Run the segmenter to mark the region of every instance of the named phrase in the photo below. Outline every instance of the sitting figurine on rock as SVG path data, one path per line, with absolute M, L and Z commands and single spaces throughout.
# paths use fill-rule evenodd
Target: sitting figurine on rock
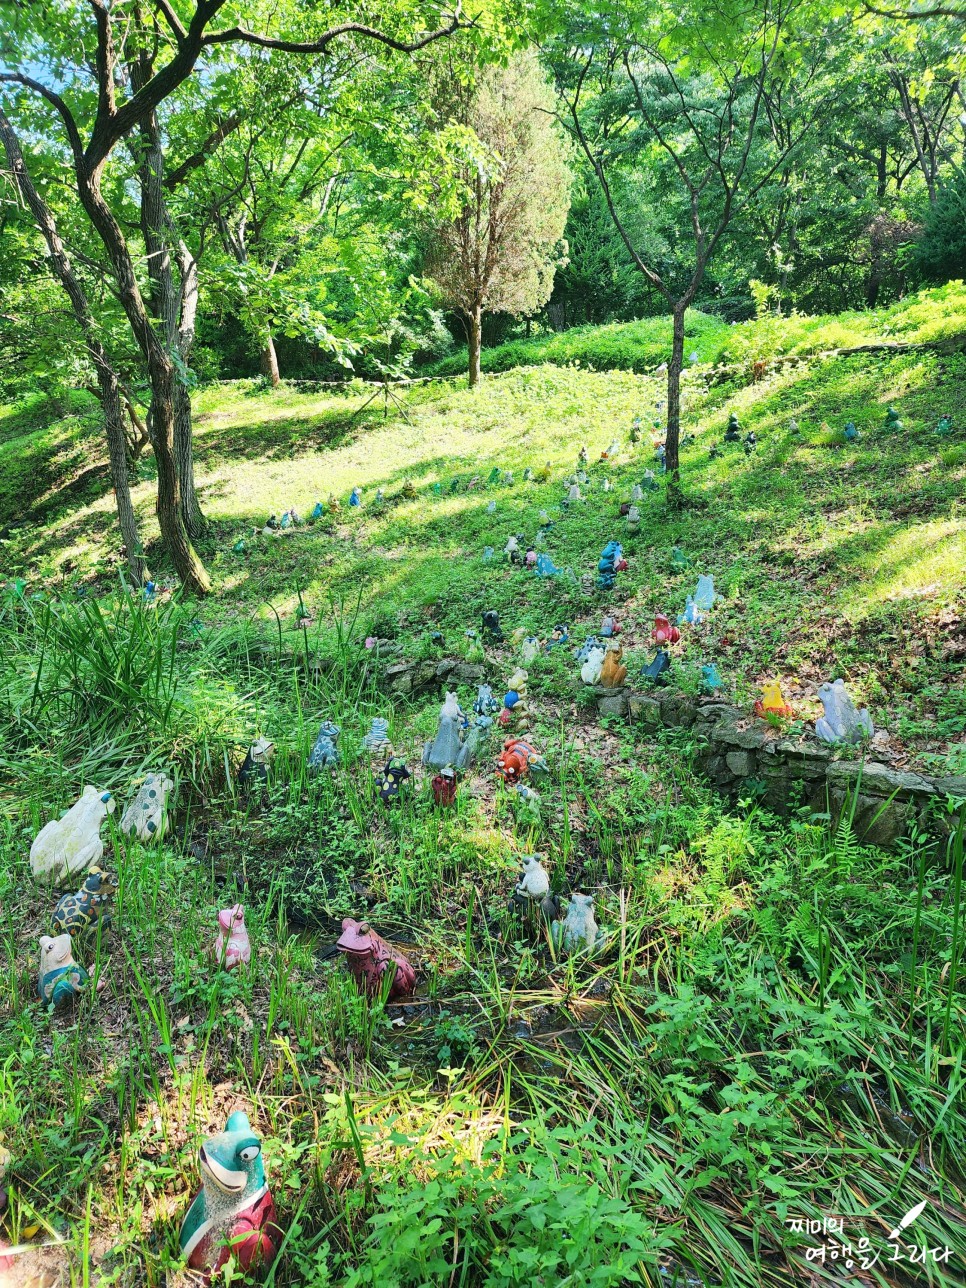
M 605 647 L 595 646 L 590 651 L 580 670 L 580 676 L 583 683 L 587 685 L 594 686 L 599 685 L 606 652 Z
M 708 696 L 713 696 L 725 687 L 724 682 L 719 673 L 715 663 L 702 665 L 700 688 L 701 693 Z
M 627 666 L 622 662 L 623 650 L 621 645 L 611 641 L 607 648 L 600 675 L 600 685 L 609 688 L 616 688 L 625 685 L 627 674 Z
M 397 1002 L 414 995 L 416 983 L 415 971 L 408 959 L 370 928 L 367 922 L 347 918 L 342 921 L 342 934 L 336 946 L 344 955 L 350 971 L 355 978 L 358 989 L 371 997 L 378 997 L 385 988 L 387 977 L 391 977 L 387 997 L 388 1002 Z
M 603 619 L 600 634 L 603 638 L 608 639 L 618 636 L 621 632 L 621 628 L 619 620 L 614 615 L 605 615 Z
M 51 821 L 37 834 L 30 848 L 29 861 L 34 878 L 59 884 L 69 876 L 100 862 L 104 848 L 100 835 L 100 827 L 107 815 L 114 811 L 115 803 L 111 793 L 86 785 L 80 798 L 60 819 Z
M 143 844 L 160 837 L 164 831 L 166 802 L 169 794 L 174 788 L 174 782 L 164 774 L 149 773 L 135 797 L 122 816 L 120 823 L 120 831 L 127 835 L 134 834 Z
M 53 926 L 58 935 L 68 933 L 72 939 L 82 937 L 86 932 L 109 927 L 112 922 L 111 903 L 119 887 L 119 878 L 95 865 L 89 869 L 81 888 L 76 894 L 66 894 L 58 901 L 52 916 Z
M 603 946 L 606 938 L 604 934 L 598 927 L 594 913 L 594 895 L 573 894 L 568 902 L 566 918 L 561 922 L 555 922 L 551 927 L 551 938 L 558 952 L 570 955 L 591 953 Z
M 244 906 L 236 903 L 232 907 L 218 911 L 218 922 L 219 930 L 211 951 L 217 964 L 229 971 L 241 963 L 249 964 L 251 959 L 251 945 L 244 919 Z
M 266 1182 L 260 1140 L 254 1133 L 246 1113 L 237 1110 L 228 1117 L 224 1131 L 206 1140 L 199 1150 L 202 1189 L 195 1197 L 184 1219 L 180 1233 L 180 1247 L 190 1269 L 201 1273 L 201 1283 L 212 1284 L 231 1258 L 241 1273 L 267 1269 L 274 1261 L 285 1235 L 277 1223 L 274 1203 Z
M 866 707 L 856 707 L 845 687 L 844 681 L 840 678 L 831 683 L 826 682 L 819 687 L 818 695 L 823 705 L 824 715 L 816 721 L 816 733 L 819 739 L 827 743 L 856 743 L 865 738 L 871 738 L 874 732 L 873 722 Z
M 665 649 L 658 649 L 653 659 L 641 672 L 641 676 L 653 684 L 664 686 L 667 682 L 665 674 L 671 667 L 671 656 Z
M 765 682 L 762 687 L 762 695 L 754 704 L 754 713 L 759 716 L 765 718 L 769 716 L 780 718 L 791 718 L 794 710 L 786 703 L 779 681 L 774 680 Z
M 53 937 L 44 935 L 40 937 L 40 967 L 38 979 L 38 996 L 51 1009 L 56 1009 L 72 1004 L 80 994 L 90 987 L 90 976 L 87 970 L 74 961 L 72 952 L 73 944 L 70 934 L 63 933 Z M 97 991 L 103 989 L 105 980 L 98 980 Z

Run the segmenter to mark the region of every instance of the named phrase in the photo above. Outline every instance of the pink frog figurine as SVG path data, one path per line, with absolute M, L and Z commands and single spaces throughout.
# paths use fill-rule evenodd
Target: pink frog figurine
M 249 964 L 251 957 L 251 945 L 244 919 L 244 906 L 236 903 L 230 908 L 219 911 L 218 916 L 219 932 L 212 951 L 216 961 L 230 971 L 240 963 Z
M 345 955 L 350 971 L 355 977 L 358 988 L 374 997 L 380 994 L 386 972 L 394 967 L 395 971 L 387 998 L 392 1003 L 414 995 L 416 980 L 415 971 L 409 960 L 372 930 L 366 922 L 347 918 L 342 921 L 343 933 L 335 945 Z

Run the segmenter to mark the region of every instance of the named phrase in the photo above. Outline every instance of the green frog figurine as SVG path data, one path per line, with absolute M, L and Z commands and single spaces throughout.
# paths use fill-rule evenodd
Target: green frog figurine
M 180 1244 L 189 1268 L 203 1273 L 203 1282 L 210 1284 L 232 1255 L 242 1273 L 254 1268 L 268 1268 L 275 1259 L 283 1234 L 277 1223 L 274 1203 L 265 1178 L 260 1139 L 255 1135 L 245 1112 L 237 1111 L 229 1116 L 224 1131 L 206 1140 L 198 1152 L 203 1187 L 193 1200 L 181 1227 Z

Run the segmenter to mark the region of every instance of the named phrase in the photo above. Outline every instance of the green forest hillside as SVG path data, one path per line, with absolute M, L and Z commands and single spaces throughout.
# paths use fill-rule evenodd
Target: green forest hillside
M 963 0 L 883 6 L 868 0 L 595 0 L 443 0 L 65 0 L 0 5 L 0 1288 L 965 1288 L 966 1250 L 966 16 Z

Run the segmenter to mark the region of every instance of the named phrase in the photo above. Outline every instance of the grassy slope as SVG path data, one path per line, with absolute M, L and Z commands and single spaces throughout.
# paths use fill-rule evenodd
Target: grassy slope
M 960 281 L 926 291 L 891 306 L 877 310 L 818 316 L 770 317 L 734 325 L 694 310 L 686 316 L 686 356 L 696 355 L 700 363 L 747 363 L 783 355 L 804 355 L 884 341 L 896 343 L 920 343 L 961 335 L 966 329 L 966 290 Z M 595 370 L 630 370 L 645 373 L 669 357 L 671 338 L 670 320 L 660 317 L 629 323 L 579 327 L 560 333 L 549 333 L 527 340 L 515 340 L 483 351 L 483 370 L 495 373 L 537 363 L 573 364 Z M 462 374 L 466 366 L 465 350 L 434 363 L 426 371 L 439 375 Z
M 125 608 L 105 631 L 91 606 L 46 617 L 34 606 L 0 610 L 4 640 L 2 777 L 8 791 L 0 895 L 5 910 L 2 1129 L 15 1156 L 11 1236 L 70 1223 L 76 1252 L 88 1220 L 99 1270 L 126 1284 L 143 1264 L 153 1284 L 175 1254 L 177 1219 L 197 1178 L 190 1148 L 240 1103 L 264 1132 L 270 1177 L 286 1220 L 299 1219 L 276 1284 L 450 1283 L 560 1282 L 758 1284 L 799 1284 L 813 1270 L 784 1216 L 847 1213 L 850 1233 L 886 1248 L 868 1283 L 921 1283 L 888 1265 L 885 1235 L 906 1208 L 929 1198 L 916 1241 L 954 1246 L 954 1263 L 929 1271 L 937 1286 L 962 1282 L 965 1122 L 961 1104 L 962 992 L 949 993 L 955 888 L 942 854 L 923 846 L 886 858 L 804 816 L 780 825 L 748 804 L 727 808 L 692 776 L 687 738 L 652 741 L 590 721 L 569 658 L 557 653 L 530 668 L 535 740 L 553 767 L 539 824 L 517 817 L 485 766 L 469 778 L 453 816 L 433 813 L 425 782 L 395 815 L 376 810 L 357 743 L 372 713 L 391 714 L 394 739 L 413 764 L 435 725 L 435 702 L 390 708 L 365 681 L 359 635 L 394 634 L 408 655 L 431 653 L 431 628 L 458 650 L 483 608 L 497 606 L 507 628 L 596 627 L 604 602 L 480 560 L 481 547 L 533 530 L 541 506 L 555 511 L 548 548 L 557 563 L 590 572 L 606 539 L 622 535 L 615 504 L 649 461 L 649 446 L 593 473 L 617 485 L 566 516 L 554 508 L 583 441 L 594 457 L 662 396 L 653 378 L 544 365 L 491 380 L 475 395 L 445 383 L 409 392 L 404 419 L 349 419 L 360 398 L 212 389 L 198 396 L 198 456 L 218 598 L 144 619 Z M 643 659 L 652 612 L 679 610 L 693 577 L 671 575 L 669 548 L 681 543 L 726 595 L 703 629 L 688 634 L 681 671 L 713 656 L 740 699 L 778 672 L 803 716 L 815 710 L 808 684 L 840 668 L 893 734 L 897 756 L 954 765 L 962 733 L 966 439 L 939 445 L 930 432 L 940 410 L 966 425 L 961 357 L 862 358 L 783 371 L 758 385 L 704 385 L 704 369 L 689 375 L 687 485 L 701 506 L 676 519 L 650 499 L 621 584 L 626 650 Z M 182 793 L 170 841 L 152 856 L 114 837 L 108 855 L 122 875 L 117 934 L 87 952 L 104 964 L 108 990 L 82 1018 L 47 1019 L 29 998 L 50 902 L 25 875 L 29 836 L 86 781 L 112 786 L 123 800 L 143 766 L 174 766 Z M 279 902 L 311 914 L 329 938 L 343 915 L 367 911 L 377 927 L 407 942 L 423 966 L 422 999 L 401 1029 L 358 1003 L 350 982 L 279 921 Z M 600 923 L 620 935 L 593 966 L 553 964 L 535 928 L 515 926 L 501 912 L 521 852 L 544 851 L 557 890 L 595 890 Z M 52 577 L 65 555 L 107 586 L 108 498 L 60 505 L 44 482 L 48 519 L 6 546 L 10 567 Z M 395 492 L 408 476 L 421 492 L 378 515 L 369 507 L 288 539 L 255 539 L 242 557 L 230 545 L 269 512 L 361 486 Z M 244 877 L 257 969 L 224 977 L 204 961 L 208 927 Z M 260 729 L 278 741 L 278 784 L 269 810 L 236 799 L 225 778 L 226 760 Z M 345 767 L 333 784 L 308 784 L 300 765 L 321 718 L 342 724 Z M 516 486 L 433 498 L 431 481 L 487 473 L 493 463 L 517 470 Z M 760 437 L 758 455 L 707 459 L 731 409 Z M 820 426 L 854 419 L 864 433 L 856 447 L 833 444 Z M 879 428 L 888 402 L 901 408 L 907 433 L 896 440 Z M 496 690 L 514 662 L 509 644 L 487 658 Z M 551 459 L 555 482 L 528 488 L 518 473 Z M 294 626 L 297 582 L 316 621 L 305 638 Z M 325 663 L 305 674 L 304 648 Z

